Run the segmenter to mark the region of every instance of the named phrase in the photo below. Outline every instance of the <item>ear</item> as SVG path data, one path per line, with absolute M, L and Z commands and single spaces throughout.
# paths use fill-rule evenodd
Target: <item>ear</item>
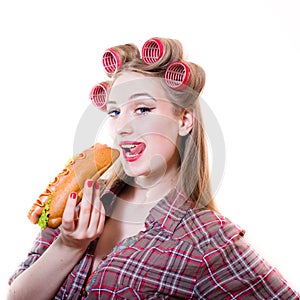
M 185 136 L 190 133 L 193 127 L 194 123 L 194 115 L 192 111 L 185 109 L 181 115 L 179 121 L 179 135 L 181 136 Z

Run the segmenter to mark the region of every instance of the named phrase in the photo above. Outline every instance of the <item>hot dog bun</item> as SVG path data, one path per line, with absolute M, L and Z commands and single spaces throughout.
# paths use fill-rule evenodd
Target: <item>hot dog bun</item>
M 61 223 L 64 210 L 68 197 L 71 192 L 75 192 L 78 194 L 77 203 L 81 202 L 82 193 L 82 189 L 87 178 L 90 179 L 96 180 L 106 171 L 119 156 L 119 151 L 102 144 L 97 143 L 84 151 L 69 161 L 63 170 L 55 177 L 54 181 L 49 184 L 44 192 L 39 197 L 28 212 L 28 217 L 31 222 L 35 224 L 38 222 L 42 229 L 46 226 L 53 228 L 57 228 Z M 47 212 L 47 222 L 41 227 L 39 220 L 49 200 L 49 209 Z

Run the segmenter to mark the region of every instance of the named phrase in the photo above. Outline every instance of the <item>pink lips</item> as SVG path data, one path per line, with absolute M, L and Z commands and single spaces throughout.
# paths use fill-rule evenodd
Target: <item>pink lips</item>
M 142 155 L 146 147 L 145 143 L 139 142 L 128 141 L 124 141 L 120 143 L 120 146 L 122 149 L 123 156 L 127 162 L 133 162 L 139 159 Z

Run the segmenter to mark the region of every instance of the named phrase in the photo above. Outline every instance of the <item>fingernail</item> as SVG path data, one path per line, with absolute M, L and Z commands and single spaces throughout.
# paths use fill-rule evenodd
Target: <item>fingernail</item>
M 95 184 L 95 188 L 98 189 L 100 188 L 100 183 L 97 181 Z
M 88 180 L 87 182 L 87 186 L 90 187 L 92 187 L 93 183 L 93 181 L 92 180 Z
M 76 199 L 77 197 L 77 193 L 76 192 L 72 192 L 70 195 L 71 200 L 72 199 Z

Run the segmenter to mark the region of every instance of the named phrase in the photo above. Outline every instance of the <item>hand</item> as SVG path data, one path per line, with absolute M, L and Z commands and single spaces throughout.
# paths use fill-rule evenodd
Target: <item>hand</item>
M 66 204 L 62 220 L 61 238 L 64 244 L 70 247 L 77 248 L 84 250 L 88 247 L 89 243 L 99 237 L 103 231 L 105 219 L 105 211 L 102 203 L 100 200 L 100 191 L 99 182 L 94 182 L 91 180 L 86 180 L 84 187 L 84 191 L 79 212 L 76 209 L 76 200 L 77 196 L 76 193 L 71 193 Z

